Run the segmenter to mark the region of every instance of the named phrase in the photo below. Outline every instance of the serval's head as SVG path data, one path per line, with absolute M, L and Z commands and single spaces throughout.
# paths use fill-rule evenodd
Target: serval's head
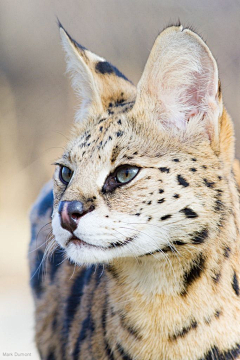
M 217 65 L 208 47 L 198 35 L 182 26 L 167 28 L 157 37 L 137 88 L 113 65 L 81 46 L 60 26 L 61 37 L 67 60 L 67 69 L 71 76 L 73 86 L 81 102 L 72 133 L 72 139 L 68 144 L 62 156 L 57 162 L 54 180 L 54 193 L 53 232 L 57 241 L 70 259 L 79 264 L 107 262 L 117 258 L 137 258 L 163 261 L 168 256 L 179 253 L 185 256 L 200 252 L 216 235 L 229 213 L 230 202 L 228 182 L 230 178 L 234 154 L 234 145 L 232 123 L 223 107 Z

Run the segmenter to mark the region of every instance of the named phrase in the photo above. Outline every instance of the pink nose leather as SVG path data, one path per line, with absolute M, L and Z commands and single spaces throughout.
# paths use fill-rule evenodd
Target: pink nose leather
M 86 214 L 94 210 L 95 209 L 94 205 L 92 205 L 86 210 L 84 207 L 83 203 L 82 203 L 78 201 L 61 201 L 59 205 L 59 209 L 58 211 L 60 215 L 61 221 L 61 226 L 72 233 L 75 231 L 78 225 L 80 218 L 84 216 Z

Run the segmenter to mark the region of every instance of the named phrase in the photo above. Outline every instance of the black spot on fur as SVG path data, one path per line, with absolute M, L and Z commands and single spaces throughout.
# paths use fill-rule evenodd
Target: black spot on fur
M 165 191 L 163 189 L 159 189 L 159 194 L 161 194 Z
M 148 221 L 150 221 L 152 218 L 150 215 L 147 220 Z
M 114 73 L 117 76 L 122 78 L 127 81 L 129 81 L 117 68 L 110 63 L 106 61 L 101 61 L 97 63 L 95 67 L 96 71 L 97 72 L 103 74 L 110 74 Z
M 173 197 L 177 199 L 181 196 L 179 194 L 177 194 L 173 195 Z
M 176 240 L 178 241 L 173 241 L 173 245 L 178 245 L 179 246 L 186 245 L 186 243 L 181 241 Z
M 162 172 L 164 172 L 169 173 L 170 171 L 170 169 L 166 167 L 161 167 L 158 169 Z
M 218 283 L 221 277 L 221 273 L 219 272 L 220 273 L 215 273 L 214 276 L 212 276 L 213 281 L 216 283 Z
M 121 326 L 126 330 L 133 336 L 138 340 L 141 340 L 142 338 L 142 337 L 139 333 L 139 331 L 138 331 L 129 324 L 127 323 L 126 316 L 124 313 L 120 312 L 119 311 L 119 315 Z
M 226 350 L 221 352 L 218 347 L 215 346 L 213 347 L 200 359 L 198 360 L 232 360 L 237 359 L 240 354 L 240 344 L 235 344 L 233 348 Z
M 119 277 L 118 273 L 116 269 L 113 265 L 108 265 L 105 267 L 107 271 L 111 274 L 113 278 L 118 279 Z
M 178 162 L 181 161 L 177 158 L 173 159 L 174 162 Z
M 138 155 L 138 152 L 136 151 L 132 154 L 134 155 Z
M 120 118 L 117 122 L 120 126 L 122 123 Z
M 163 221 L 168 219 L 172 217 L 173 216 L 169 214 L 169 215 L 162 216 L 161 219 Z
M 195 172 L 198 170 L 195 168 L 190 168 L 190 171 Z
M 110 246 L 109 244 L 108 249 L 119 247 L 127 245 L 127 244 L 135 239 L 134 235 L 133 237 L 129 237 L 127 238 L 123 241 L 119 241 L 112 243 L 110 243 Z M 139 213 L 139 215 L 135 214 L 137 216 L 141 215 Z
M 195 158 L 190 159 L 195 162 L 198 160 Z
M 135 216 L 140 216 L 140 213 L 136 213 Z
M 234 271 L 233 279 L 232 282 L 232 286 L 237 296 L 239 296 L 240 294 L 239 284 L 236 272 Z
M 187 218 L 194 218 L 198 217 L 198 214 L 195 212 L 190 208 L 187 207 L 181 210 L 179 211 L 183 213 L 184 213 Z
M 209 181 L 205 178 L 206 179 L 203 179 L 205 185 L 210 188 L 213 188 L 215 184 L 215 182 L 211 182 Z
M 148 201 L 147 204 L 147 205 L 151 205 L 152 203 L 152 201 Z
M 222 211 L 224 210 L 224 206 L 223 202 L 219 199 L 218 198 L 215 202 L 214 210 L 217 212 Z
M 117 347 L 117 349 L 119 353 L 122 357 L 123 360 L 133 360 L 126 352 L 120 344 L 118 342 Z
M 163 203 L 165 200 L 164 198 L 160 199 L 156 202 L 159 204 Z
M 119 130 L 116 134 L 117 137 L 122 137 L 124 133 L 123 131 Z
M 202 229 L 200 232 L 197 232 L 193 234 L 193 238 L 191 239 L 192 243 L 196 244 L 200 244 L 204 243 L 204 242 L 207 238 L 209 233 L 207 228 Z
M 185 180 L 186 179 L 181 176 L 181 175 L 177 175 L 177 177 L 178 183 L 184 187 L 190 186 L 189 185 L 189 183 Z
M 202 253 L 200 253 L 192 264 L 189 270 L 185 272 L 183 279 L 184 278 L 183 284 L 184 288 L 184 289 L 181 294 L 181 295 L 185 296 L 187 293 L 188 288 L 197 280 L 201 277 L 201 275 L 205 268 L 205 259 Z
M 103 129 L 103 126 L 100 126 L 99 130 L 100 130 L 101 133 Z
M 231 251 L 231 250 L 227 245 L 224 249 L 224 257 L 229 258 Z
M 221 311 L 217 310 L 214 314 L 215 318 L 219 318 L 221 314 Z
M 178 338 L 182 338 L 186 336 L 191 330 L 196 329 L 198 325 L 196 320 L 192 320 L 191 324 L 189 326 L 185 327 L 184 327 L 178 332 L 171 336 L 170 335 L 170 340 L 173 341 L 177 340 Z

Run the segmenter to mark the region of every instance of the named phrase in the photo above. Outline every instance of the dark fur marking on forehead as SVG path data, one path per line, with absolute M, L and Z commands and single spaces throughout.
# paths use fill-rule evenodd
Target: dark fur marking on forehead
M 162 221 L 166 220 L 172 217 L 173 216 L 169 214 L 164 216 L 163 216 L 159 219 Z
M 116 136 L 118 137 L 122 137 L 124 133 L 123 131 L 119 130 L 120 131 L 116 132 Z
M 99 124 L 106 120 L 108 118 L 103 118 L 99 120 L 98 124 Z
M 186 296 L 187 294 L 188 288 L 197 280 L 201 277 L 201 275 L 205 268 L 205 258 L 201 252 L 196 258 L 191 265 L 190 269 L 184 273 L 184 289 L 181 293 L 182 296 Z
M 208 238 L 209 232 L 207 228 L 205 228 L 198 232 L 194 232 L 196 233 L 192 234 L 193 238 L 192 236 L 191 242 L 195 244 L 200 244 L 204 243 L 204 241 Z
M 212 275 L 212 278 L 215 284 L 216 282 L 216 285 L 219 281 L 221 277 L 221 273 L 219 272 L 217 273 L 215 273 L 213 277 Z
M 186 179 L 181 176 L 181 175 L 177 175 L 177 177 L 178 183 L 184 187 L 188 187 L 189 185 L 189 183 L 185 180 Z
M 210 188 L 213 188 L 215 184 L 215 182 L 212 182 L 208 181 L 205 177 L 203 180 L 205 185 Z
M 225 258 L 229 258 L 231 251 L 230 247 L 226 246 L 224 249 L 224 256 Z
M 190 208 L 187 207 L 179 211 L 180 212 L 184 213 L 187 218 L 194 218 L 198 217 L 198 214 Z
M 112 151 L 111 160 L 112 163 L 115 162 L 115 161 L 117 158 L 120 152 L 120 151 L 118 147 L 119 146 L 115 146 Z M 112 141 L 112 138 L 111 139 Z
M 218 199 L 215 201 L 214 211 L 215 210 L 216 212 L 223 211 L 225 207 L 222 201 Z
M 95 68 L 96 72 L 100 73 L 104 75 L 105 74 L 114 74 L 119 77 L 125 79 L 123 80 L 129 81 L 117 68 L 110 63 L 106 61 L 99 61 L 95 66 Z
M 234 271 L 232 282 L 232 285 L 233 289 L 237 296 L 239 296 L 240 294 L 239 284 L 236 272 Z
M 162 172 L 169 173 L 170 171 L 170 169 L 166 167 L 161 167 L 158 169 Z

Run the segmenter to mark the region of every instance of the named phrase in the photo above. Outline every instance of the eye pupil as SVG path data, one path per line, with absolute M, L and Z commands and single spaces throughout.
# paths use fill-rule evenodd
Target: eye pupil
M 62 166 L 60 170 L 59 177 L 61 181 L 65 184 L 68 184 L 70 181 L 73 174 L 73 171 L 68 168 L 69 167 Z

